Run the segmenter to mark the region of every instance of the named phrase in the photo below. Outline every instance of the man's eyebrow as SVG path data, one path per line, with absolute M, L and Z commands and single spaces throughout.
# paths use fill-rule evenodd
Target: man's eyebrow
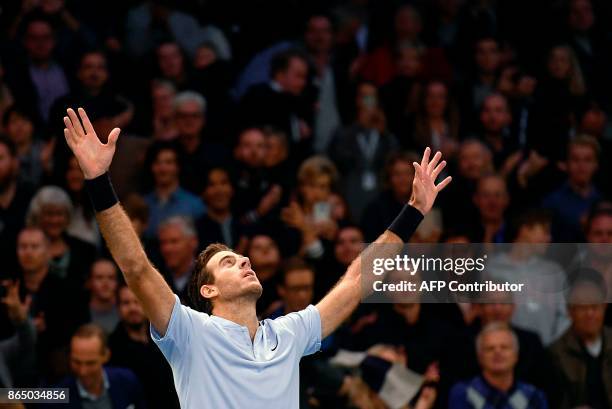
M 223 257 L 222 258 L 219 262 L 218 264 L 221 265 L 222 262 L 226 259 L 231 258 L 235 258 L 235 256 L 233 255 L 227 255 Z

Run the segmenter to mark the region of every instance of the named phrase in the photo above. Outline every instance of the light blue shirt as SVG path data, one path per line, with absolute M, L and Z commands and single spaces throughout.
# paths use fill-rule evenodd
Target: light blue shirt
M 301 357 L 319 351 L 321 343 L 321 323 L 319 311 L 312 304 L 304 310 L 271 320 L 267 319 L 260 322 L 252 342 L 247 328 L 226 319 L 196 311 L 181 304 L 177 296 L 166 333 L 162 338 L 151 325 L 151 336 L 170 364 L 182 409 L 203 408 L 234 408 L 299 409 L 299 364 Z

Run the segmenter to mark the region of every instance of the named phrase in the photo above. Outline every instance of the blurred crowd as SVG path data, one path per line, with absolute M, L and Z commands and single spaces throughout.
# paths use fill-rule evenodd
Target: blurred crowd
M 126 287 L 100 236 L 79 166 L 63 140 L 65 108 L 85 108 L 102 142 L 115 126 L 122 130 L 110 172 L 116 190 L 149 257 L 186 305 L 195 255 L 210 243 L 221 242 L 248 256 L 264 290 L 257 307 L 260 318 L 274 318 L 318 302 L 337 281 L 353 259 L 390 224 L 410 196 L 415 162 L 428 145 L 449 161 L 443 176 L 454 176 L 412 239 L 418 243 L 612 243 L 612 76 L 612 4 L 603 0 L 321 0 L 215 1 L 193 0 L 23 0 L 4 3 L 0 10 L 0 334 L 0 387 L 61 385 L 70 388 L 73 408 L 178 407 L 170 369 L 149 335 L 148 324 L 136 296 Z M 612 289 L 611 253 L 604 251 L 563 300 L 549 308 L 535 304 L 517 305 L 505 294 L 493 294 L 486 304 L 363 304 L 348 323 L 323 342 L 322 353 L 303 359 L 300 399 L 302 408 L 396 408 L 385 387 L 386 373 L 397 366 L 425 376 L 426 384 L 404 407 L 497 408 L 612 408 L 612 333 L 606 300 Z M 367 352 L 357 369 L 332 365 L 334 355 L 343 350 Z M 533 254 L 535 270 L 547 262 Z M 589 302 L 573 302 L 587 293 Z

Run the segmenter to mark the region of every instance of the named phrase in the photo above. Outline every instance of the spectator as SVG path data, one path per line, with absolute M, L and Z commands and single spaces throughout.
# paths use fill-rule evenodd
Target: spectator
M 36 352 L 36 329 L 32 320 L 29 316 L 29 311 L 32 299 L 29 295 L 23 302 L 20 298 L 19 293 L 19 282 L 6 281 L 0 282 L 0 284 L 5 290 L 5 294 L 0 301 L 5 306 L 9 318 L 12 324 L 16 329 L 16 334 L 11 337 L 0 341 L 0 384 L 4 388 L 10 388 L 20 385 L 26 384 L 32 381 L 31 377 L 35 374 Z
M 593 268 L 601 273 L 605 281 L 608 294 L 612 294 L 612 265 L 610 262 L 610 254 L 608 246 L 612 241 L 612 209 L 603 207 L 593 209 L 590 213 L 585 226 L 585 233 L 586 241 L 593 245 L 586 245 L 581 255 L 579 252 L 577 263 L 582 266 Z M 612 307 L 608 306 L 606 317 L 606 325 L 611 327 L 612 321 Z
M 460 382 L 452 388 L 449 400 L 449 408 L 471 408 L 484 407 L 513 408 L 515 401 L 520 400 L 525 408 L 547 409 L 548 405 L 544 394 L 538 389 L 533 386 L 515 378 L 514 372 L 519 353 L 519 344 L 515 333 L 504 323 L 493 322 L 489 324 L 482 329 L 476 340 L 476 348 L 481 371 L 480 375 L 467 382 Z
M 68 405 L 60 404 L 49 404 L 49 408 L 66 407 L 73 409 L 92 407 L 124 407 L 131 406 L 137 409 L 146 408 L 141 384 L 132 371 L 122 368 L 114 368 L 105 365 L 111 356 L 107 344 L 107 337 L 102 328 L 92 324 L 87 324 L 78 328 L 72 337 L 70 344 L 70 366 L 73 374 L 61 381 L 56 387 L 69 388 L 70 401 Z
M 182 187 L 179 182 L 180 166 L 178 150 L 174 144 L 169 142 L 158 142 L 149 148 L 147 162 L 153 177 L 154 189 L 143 197 L 149 208 L 149 221 L 145 230 L 145 237 L 154 238 L 161 222 L 172 216 L 185 216 L 194 220 L 202 216 L 205 211 L 205 207 L 199 198 Z
M 563 168 L 567 173 L 567 178 L 563 185 L 545 197 L 542 203 L 543 207 L 550 209 L 553 213 L 553 239 L 558 242 L 575 242 L 581 238 L 581 223 L 589 208 L 601 198 L 599 191 L 593 184 L 593 179 L 599 163 L 599 145 L 593 137 L 581 135 L 569 142 L 567 149 L 567 160 Z
M 449 90 L 446 84 L 440 81 L 431 81 L 425 85 L 422 91 L 417 110 L 414 125 L 412 147 L 420 151 L 424 149 L 428 146 L 435 151 L 441 151 L 447 161 L 452 160 L 454 157 L 458 148 L 459 126 L 459 113 L 449 94 Z
M 116 328 L 109 337 L 109 348 L 112 353 L 108 364 L 131 369 L 141 382 L 148 407 L 161 407 L 171 409 L 179 409 L 178 398 L 175 391 L 170 367 L 159 350 L 151 340 L 149 326 L 140 303 L 134 294 L 124 283 L 118 287 L 117 294 L 120 321 Z
M 177 216 L 173 216 L 161 222 L 158 228 L 158 236 L 160 252 L 165 268 L 164 275 L 166 280 L 175 294 L 177 294 L 183 303 L 188 304 L 188 284 L 193 271 L 194 256 L 198 247 L 198 238 L 192 220 L 185 217 Z
M 392 153 L 387 159 L 384 174 L 384 190 L 365 209 L 361 224 L 365 237 L 366 241 L 371 242 L 375 240 L 381 230 L 386 228 L 393 220 L 393 214 L 398 214 L 402 207 L 407 203 L 410 198 L 412 190 L 412 183 L 414 175 L 414 169 L 413 162 L 418 161 L 418 157 L 414 154 L 410 153 Z
M 342 192 L 347 199 L 352 214 L 359 220 L 366 205 L 375 197 L 379 190 L 378 181 L 378 174 L 383 168 L 385 158 L 389 153 L 397 148 L 398 143 L 394 136 L 389 133 L 386 126 L 386 119 L 378 101 L 378 89 L 370 83 L 360 83 L 357 88 L 356 104 L 357 110 L 356 122 L 351 126 L 343 128 L 335 135 L 329 151 L 330 156 L 337 166 L 344 182 Z
M 315 273 L 308 265 L 298 258 L 288 259 L 283 269 L 282 275 L 277 286 L 277 291 L 282 301 L 281 305 L 269 315 L 269 318 L 274 319 L 292 312 L 301 311 L 312 303 L 314 291 Z
M 612 368 L 609 363 L 611 354 L 610 341 L 612 334 L 611 330 L 604 326 L 604 318 L 606 307 L 606 299 L 605 285 L 599 273 L 593 270 L 585 269 L 576 272 L 576 278 L 570 289 L 568 298 L 571 327 L 550 348 L 551 359 L 553 364 L 553 399 L 554 406 L 562 409 L 578 407 L 583 405 L 595 408 L 608 407 L 612 404 L 612 391 L 607 384 L 612 374 Z
M 116 265 L 111 260 L 105 259 L 99 259 L 92 265 L 88 279 L 86 283 L 86 287 L 89 292 L 89 299 L 88 303 L 89 317 L 87 321 L 95 324 L 99 326 L 108 334 L 113 332 L 119 321 L 119 316 L 117 306 L 116 294 L 118 283 L 118 270 Z
M 475 205 L 478 210 L 478 220 L 471 232 L 473 242 L 494 243 L 500 243 L 504 242 L 504 235 L 506 227 L 506 213 L 509 203 L 509 196 L 506 183 L 502 176 L 492 174 L 480 178 L 477 184 L 473 199 Z
M 212 168 L 206 177 L 205 185 L 202 196 L 207 208 L 206 214 L 196 221 L 199 241 L 199 248 L 205 248 L 210 244 L 217 242 L 222 243 L 232 248 L 236 248 L 241 238 L 244 228 L 234 216 L 231 207 L 232 200 L 234 193 L 234 189 L 231 183 L 229 174 L 224 168 Z
M 3 123 L 7 136 L 14 144 L 16 148 L 19 162 L 19 174 L 20 178 L 23 182 L 33 186 L 39 186 L 43 179 L 51 173 L 53 163 L 52 158 L 55 144 L 53 139 L 46 143 L 37 138 L 35 130 L 35 118 L 27 110 L 17 106 L 11 106 L 6 109 L 3 119 Z
M 281 201 L 286 202 L 290 193 L 296 182 L 296 175 L 299 165 L 296 160 L 292 159 L 290 151 L 289 142 L 286 135 L 280 130 L 273 127 L 266 127 L 262 129 L 265 137 L 265 151 L 264 164 L 266 171 L 271 183 L 281 186 L 283 195 Z
M 53 54 L 56 46 L 56 33 L 49 18 L 35 13 L 25 18 L 24 26 L 23 46 L 25 50 L 27 60 L 22 64 L 17 64 L 11 71 L 7 79 L 12 89 L 21 91 L 15 97 L 17 102 L 22 106 L 36 107 L 36 111 L 39 117 L 44 123 L 48 123 L 51 108 L 55 100 L 69 92 L 69 84 L 63 68 L 54 58 Z
M 170 81 L 164 80 L 153 80 L 151 84 L 152 110 L 152 121 L 146 128 L 146 134 L 151 134 L 153 139 L 165 141 L 175 139 L 178 135 L 178 129 L 175 121 L 174 104 L 175 97 L 177 92 L 175 87 Z M 151 132 L 147 131 L 151 128 Z
M 208 169 L 214 166 L 220 166 L 228 163 L 228 153 L 222 145 L 211 141 L 211 135 L 205 130 L 206 122 L 206 102 L 200 94 L 192 91 L 183 91 L 174 98 L 174 110 L 175 122 L 178 133 L 178 139 L 181 149 L 180 155 L 181 171 L 181 184 L 190 192 L 196 194 L 201 193 L 203 188 L 202 175 L 206 173 Z
M 95 247 L 69 234 L 68 229 L 71 223 L 74 210 L 73 204 L 65 191 L 56 186 L 44 186 L 36 194 L 30 203 L 26 219 L 29 226 L 38 226 L 44 231 L 50 242 L 51 262 L 54 274 L 61 278 L 66 279 L 77 288 L 81 288 L 96 254 Z
M 269 235 L 262 233 L 256 233 L 250 240 L 246 254 L 251 263 L 253 271 L 256 271 L 257 277 L 262 285 L 263 289 L 263 293 L 257 302 L 257 312 L 258 316 L 266 316 L 279 305 L 275 303 L 279 299 L 277 291 L 278 275 L 282 261 L 279 247 Z
M 7 271 L 15 271 L 16 265 L 15 250 L 15 246 L 17 235 L 24 225 L 27 208 L 33 193 L 31 188 L 19 180 L 19 163 L 15 145 L 10 139 L 0 136 L 0 255 L 4 261 Z
M 307 84 L 308 66 L 306 57 L 299 51 L 289 50 L 278 54 L 273 58 L 270 68 L 271 82 L 252 86 L 240 101 L 240 116 L 243 126 L 257 126 L 272 125 L 282 130 L 288 136 L 292 146 L 296 145 L 310 149 L 309 140 L 312 134 L 312 109 L 304 99 L 303 93 Z

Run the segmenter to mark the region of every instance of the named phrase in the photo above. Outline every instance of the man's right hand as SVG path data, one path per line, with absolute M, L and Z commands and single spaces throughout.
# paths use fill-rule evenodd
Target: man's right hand
M 120 132 L 120 128 L 114 128 L 110 133 L 106 144 L 102 143 L 97 136 L 89 118 L 83 108 L 78 108 L 79 118 L 74 110 L 70 108 L 67 110 L 68 116 L 64 117 L 64 122 L 66 126 L 64 133 L 68 145 L 73 152 L 86 179 L 93 179 L 107 172 L 112 161 L 116 146 L 116 142 Z

